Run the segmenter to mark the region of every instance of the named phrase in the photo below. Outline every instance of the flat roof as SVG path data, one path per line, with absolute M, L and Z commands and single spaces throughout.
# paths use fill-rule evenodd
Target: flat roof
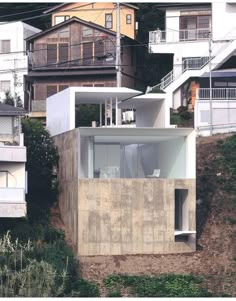
M 131 98 L 144 93 L 137 90 L 121 87 L 70 87 L 70 92 L 74 93 L 75 95 L 75 105 L 84 104 L 100 104 L 105 102 L 105 99 L 109 100 L 110 99 L 115 100 L 116 98 L 119 102 L 124 101 L 130 98 Z
M 114 126 L 113 127 L 109 126 L 110 127 L 95 127 L 97 128 L 89 127 L 80 127 L 76 129 L 79 131 L 80 136 L 131 136 L 156 137 L 164 137 L 171 136 L 176 138 L 177 137 L 185 137 L 195 131 L 193 128 L 158 128 L 138 127 L 134 128 Z
M 148 93 L 150 94 L 146 94 L 134 97 L 121 102 L 122 103 L 119 103 L 118 107 L 122 109 L 135 109 L 142 106 L 150 103 L 163 101 L 165 98 L 165 94 L 161 93 Z

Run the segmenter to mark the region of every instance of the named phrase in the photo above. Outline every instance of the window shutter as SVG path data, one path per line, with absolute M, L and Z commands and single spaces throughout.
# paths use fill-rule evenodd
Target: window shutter
M 60 63 L 64 63 L 66 64 L 68 63 L 69 55 L 68 57 L 69 52 L 69 48 L 67 43 L 60 43 L 59 46 L 59 61 Z
M 47 85 L 47 97 L 49 97 L 57 93 L 57 85 Z
M 64 90 L 70 87 L 68 86 L 70 85 L 59 85 L 59 92 Z
M 89 43 L 83 43 L 83 58 L 84 62 L 86 62 L 87 63 L 92 61 L 93 59 L 93 43 L 91 42 L 87 42 Z
M 47 44 L 47 64 L 53 64 L 57 62 L 57 44 Z

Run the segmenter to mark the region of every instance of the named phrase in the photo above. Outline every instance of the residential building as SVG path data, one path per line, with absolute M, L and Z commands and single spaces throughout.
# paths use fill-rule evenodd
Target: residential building
M 21 124 L 20 119 L 25 113 L 22 109 L 0 103 L 0 217 L 22 217 L 26 216 L 26 207 L 25 196 L 27 189 L 27 178 L 25 169 L 26 159 L 26 148 L 24 144 L 23 134 L 21 132 Z
M 196 219 L 195 130 L 188 128 L 174 128 L 169 125 L 169 109 L 166 105 L 162 94 L 151 93 L 146 95 L 137 90 L 121 87 L 93 87 L 88 90 L 86 87 L 71 87 L 52 96 L 47 99 L 47 127 L 58 147 L 59 159 L 58 177 L 59 181 L 59 204 L 61 215 L 67 229 L 70 233 L 74 250 L 77 256 L 144 254 L 188 253 L 196 250 Z M 75 127 L 75 112 L 81 104 L 100 105 L 100 118 L 92 123 L 92 127 Z M 117 122 L 117 110 L 131 108 L 136 110 L 136 127 L 122 126 Z M 115 113 L 102 116 L 109 105 Z
M 73 17 L 76 17 L 85 21 L 90 22 L 111 30 L 116 32 L 116 3 L 110 2 L 79 2 L 77 3 L 65 3 L 61 4 L 49 9 L 44 12 L 45 14 L 52 13 L 51 22 L 52 26 L 56 25 L 69 19 Z M 135 39 L 136 33 L 136 23 L 135 14 L 138 7 L 132 4 L 120 3 L 120 29 L 122 34 L 132 39 Z
M 27 58 L 25 42 L 25 38 L 26 38 L 36 33 L 40 32 L 40 30 L 25 23 L 18 21 L 20 22 L 8 22 L 0 23 L 0 63 L 1 67 L 0 78 L 0 101 L 3 101 L 5 98 L 5 94 L 8 90 L 14 98 L 15 95 L 20 98 L 24 105 L 24 78 L 27 73 Z
M 76 17 L 70 19 L 56 25 L 27 39 L 27 48 L 29 52 L 29 60 L 28 83 L 30 109 L 32 117 L 45 118 L 46 114 L 46 98 L 69 87 L 78 86 L 90 87 L 113 86 L 117 86 L 116 49 L 116 33 L 106 28 L 93 23 L 85 21 Z M 131 87 L 135 87 L 135 47 L 122 47 L 126 45 L 130 46 L 135 41 L 123 35 L 121 35 L 121 82 L 122 86 Z
M 155 88 L 165 92 L 165 98 L 171 108 L 175 109 L 182 105 L 187 105 L 191 108 L 194 108 L 199 99 L 199 95 L 203 95 L 198 89 L 206 88 L 206 83 L 208 80 L 207 88 L 210 88 L 210 80 L 212 73 L 221 70 L 236 68 L 235 62 L 236 36 L 236 32 L 234 22 L 236 15 L 236 3 L 233 1 L 213 1 L 204 2 L 166 3 L 159 4 L 160 9 L 164 9 L 166 17 L 165 22 L 166 26 L 165 30 L 158 29 L 149 33 L 149 47 L 151 52 L 160 54 L 164 53 L 173 54 L 173 70 L 168 73 Z M 224 110 L 224 114 L 228 114 L 233 117 L 229 121 L 223 120 L 219 117 L 220 112 L 217 108 L 217 101 L 213 101 L 213 108 L 210 107 L 210 93 L 204 95 L 204 104 L 203 108 L 199 103 L 197 116 L 199 117 L 195 122 L 195 127 L 199 129 L 204 124 L 206 130 L 209 134 L 211 122 L 215 128 L 215 134 L 220 128 L 221 132 L 234 130 L 235 126 L 233 103 L 229 104 L 230 112 L 228 112 L 228 100 L 227 95 L 232 95 L 230 102 L 233 98 L 232 89 L 235 89 L 235 80 L 228 76 L 228 81 L 227 88 L 218 75 L 218 79 L 212 81 L 211 88 L 216 89 L 213 93 L 221 103 L 220 106 Z M 221 93 L 221 88 L 229 90 Z M 212 111 L 213 116 L 211 117 L 210 111 Z M 225 76 L 221 72 L 222 78 Z M 206 80 L 201 80 L 203 76 Z

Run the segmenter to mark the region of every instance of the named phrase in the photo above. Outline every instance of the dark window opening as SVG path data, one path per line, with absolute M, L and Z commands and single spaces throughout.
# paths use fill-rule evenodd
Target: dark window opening
M 57 85 L 47 85 L 47 97 L 49 97 L 57 93 Z
M 187 225 L 186 208 L 186 199 L 188 194 L 188 190 L 186 189 L 175 189 L 175 230 L 177 231 L 181 231 L 185 229 Z
M 55 64 L 57 61 L 57 44 L 47 44 L 47 64 Z

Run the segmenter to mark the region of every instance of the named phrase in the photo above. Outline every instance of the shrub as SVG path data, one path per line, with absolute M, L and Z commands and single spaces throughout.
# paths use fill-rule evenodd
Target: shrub
M 178 113 L 180 114 L 187 111 L 187 106 L 181 106 L 177 108 Z
M 100 297 L 100 294 L 98 286 L 94 283 L 81 278 L 79 279 L 78 279 L 75 285 L 75 287 L 73 291 L 72 292 L 72 297 Z
M 109 288 L 113 288 L 121 285 L 130 289 L 130 293 L 135 296 L 140 297 L 206 297 L 211 295 L 207 290 L 201 287 L 201 279 L 195 277 L 191 275 L 174 275 L 163 275 L 158 277 L 142 276 L 115 275 L 111 275 L 104 280 L 105 285 Z
M 192 117 L 191 113 L 188 111 L 183 111 L 180 113 L 180 117 L 184 120 L 190 120 Z

